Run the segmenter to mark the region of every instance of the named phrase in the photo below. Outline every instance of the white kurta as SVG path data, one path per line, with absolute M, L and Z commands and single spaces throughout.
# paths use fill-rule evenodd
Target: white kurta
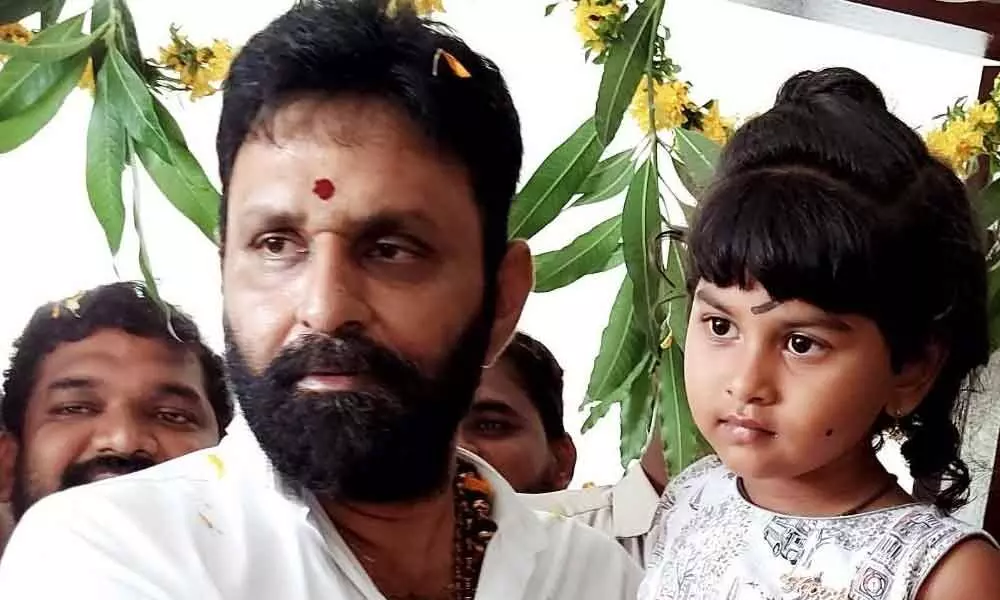
M 0 596 L 5 600 L 377 600 L 384 598 L 312 499 L 289 491 L 275 474 L 245 423 L 238 418 L 221 444 L 132 475 L 112 479 L 49 496 L 30 509 L 16 529 L 0 565 Z M 609 600 L 634 599 L 642 573 L 615 541 L 571 519 L 534 512 L 522 504 L 508 484 L 481 460 L 465 453 L 494 488 L 494 517 L 499 529 L 487 548 L 476 598 L 482 600 Z

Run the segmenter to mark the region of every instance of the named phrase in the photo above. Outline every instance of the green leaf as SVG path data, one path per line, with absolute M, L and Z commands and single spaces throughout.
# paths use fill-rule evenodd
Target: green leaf
M 0 0 L 0 23 L 12 23 L 20 21 L 26 17 L 43 9 L 51 0 Z
M 0 73 L 0 120 L 12 117 L 37 103 L 57 82 L 62 80 L 67 70 L 76 63 L 71 59 L 48 64 L 34 62 L 21 57 L 12 57 L 4 65 Z M 61 43 L 79 36 L 82 23 L 82 17 L 66 21 L 41 32 L 32 40 L 33 44 Z
M 551 14 L 557 6 L 558 2 L 557 3 L 553 3 L 546 6 L 544 14 L 547 16 L 551 15 Z
M 991 353 L 1000 347 L 1000 265 L 994 265 L 987 271 L 988 285 L 988 303 L 987 312 L 989 316 L 990 349 Z
M 655 351 L 659 346 L 659 326 L 654 317 L 661 277 L 657 265 L 660 257 L 658 237 L 661 231 L 658 180 L 651 157 L 636 172 L 629 186 L 622 215 L 622 235 L 625 264 L 634 286 L 634 301 L 638 326 L 646 332 L 647 344 L 650 350 Z
M 60 40 L 53 38 L 44 40 L 40 35 L 25 46 L 9 42 L 0 41 L 0 54 L 5 54 L 39 63 L 47 63 L 59 61 L 80 53 L 87 49 L 105 33 L 110 24 L 106 23 L 103 28 L 90 35 L 79 35 L 85 15 L 81 14 L 55 26 L 50 29 L 64 28 L 70 34 L 68 38 Z
M 217 243 L 215 234 L 219 210 L 220 196 L 206 175 L 195 157 L 187 150 L 172 143 L 170 148 L 173 164 L 166 162 L 150 149 L 137 143 L 136 151 L 146 170 L 166 198 L 212 242 Z
M 14 116 L 0 121 L 0 153 L 6 153 L 18 147 L 29 140 L 49 122 L 59 110 L 69 93 L 75 88 L 86 65 L 87 55 L 80 54 L 67 60 L 62 76 L 52 86 L 36 103 Z
M 530 238 L 553 220 L 566 205 L 581 183 L 593 169 L 603 151 L 603 147 L 598 140 L 592 119 L 588 119 L 566 140 L 545 159 L 518 194 L 511 208 L 509 220 L 509 233 L 512 238 Z
M 126 151 L 128 144 L 125 128 L 112 112 L 107 96 L 106 71 L 102 70 L 98 76 L 97 93 L 87 135 L 86 185 L 92 208 L 105 233 L 109 248 L 114 256 L 118 253 L 124 228 L 125 212 L 122 191 L 122 175 L 125 167 Z
M 664 455 L 668 466 L 668 473 L 674 474 L 678 473 L 704 455 L 708 448 L 694 422 L 685 391 L 683 375 L 683 354 L 678 344 L 672 344 L 663 352 L 659 369 L 660 402 L 659 407 L 661 434 L 665 447 Z
M 162 159 L 169 163 L 171 159 L 169 142 L 156 114 L 152 96 L 144 81 L 133 69 L 125 58 L 115 47 L 109 48 L 107 59 L 101 70 L 109 70 L 107 81 L 109 97 L 114 107 L 116 114 L 120 116 L 131 138 L 137 141 L 140 145 L 152 150 Z
M 698 132 L 685 129 L 676 129 L 674 149 L 676 156 L 675 166 L 680 179 L 695 198 L 699 197 L 712 180 L 721 151 L 719 145 Z
M 49 27 L 57 23 L 65 5 L 66 0 L 51 0 L 49 4 L 41 11 L 41 28 L 44 29 Z
M 164 306 L 163 301 L 158 291 L 158 286 L 152 271 L 148 255 L 147 246 L 141 220 L 140 200 L 139 185 L 137 179 L 133 182 L 133 220 L 138 239 L 138 256 L 140 269 L 148 292 L 153 300 L 160 306 Z M 132 166 L 133 171 L 138 167 Z
M 188 147 L 182 130 L 177 122 L 167 108 L 154 96 L 153 99 L 154 110 L 167 138 L 174 141 L 179 145 L 185 148 Z
M 689 306 L 685 276 L 686 247 L 680 242 L 676 240 L 669 240 L 665 254 L 666 276 L 664 284 L 668 301 L 667 300 L 668 317 L 667 321 L 669 332 L 674 342 L 683 348 L 686 341 L 686 332 L 689 316 Z
M 621 465 L 626 468 L 632 460 L 640 456 L 646 444 L 654 411 L 654 403 L 651 393 L 653 388 L 651 375 L 645 368 L 634 381 L 628 394 L 624 395 L 622 401 L 620 427 L 621 438 L 620 449 Z
M 632 281 L 625 277 L 612 307 L 607 324 L 603 332 L 599 352 L 592 369 L 584 403 L 586 405 L 602 400 L 620 388 L 632 371 L 647 354 L 642 331 L 636 323 Z
M 599 402 L 595 403 L 590 406 L 590 410 L 586 419 L 581 427 L 581 434 L 585 434 L 593 428 L 600 420 L 606 416 L 612 406 L 619 401 L 615 398 L 610 396 L 604 398 Z
M 627 19 L 622 29 L 622 38 L 612 45 L 604 68 L 599 90 L 595 113 L 596 127 L 600 141 L 606 145 L 610 143 L 620 127 L 624 114 L 632 99 L 650 58 L 651 41 L 656 35 L 656 30 L 661 18 L 664 0 L 647 0 L 638 6 L 637 10 Z
M 981 190 L 976 199 L 976 206 L 979 216 L 981 225 L 986 228 L 1000 220 L 1000 179 L 994 181 Z
M 616 215 L 578 237 L 562 249 L 541 254 L 535 258 L 535 286 L 534 291 L 539 293 L 551 291 L 566 286 L 586 275 L 606 271 L 610 260 L 618 248 L 621 237 L 621 215 Z
M 91 10 L 90 27 L 91 34 L 112 20 L 112 0 L 96 0 Z M 103 65 L 107 50 L 106 44 L 95 44 L 91 49 L 91 56 L 93 60 L 95 75 Z
M 132 14 L 127 2 L 123 0 L 113 0 L 114 7 L 119 17 L 120 26 L 116 30 L 116 42 L 119 48 L 124 50 L 124 55 L 135 70 L 142 74 L 147 66 L 142 55 Z
M 171 203 L 192 222 L 214 243 L 218 243 L 216 236 L 221 195 L 210 181 L 203 168 L 189 149 L 182 131 L 177 122 L 166 108 L 154 96 L 153 101 L 155 111 L 160 123 L 170 142 L 171 165 L 166 164 L 154 154 L 140 146 L 138 150 L 140 157 L 151 177 Z
M 599 202 L 615 197 L 627 188 L 634 172 L 634 168 L 631 160 L 632 152 L 626 151 L 608 158 L 597 165 L 580 187 L 578 191 L 581 195 L 572 205 L 573 207 Z

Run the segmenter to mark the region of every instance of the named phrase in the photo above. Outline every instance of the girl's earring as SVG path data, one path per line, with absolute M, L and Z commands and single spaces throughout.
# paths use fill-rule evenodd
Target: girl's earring
M 901 443 L 907 439 L 906 434 L 901 426 L 900 421 L 904 416 L 901 410 L 897 409 L 891 413 L 893 423 L 887 431 L 887 437 L 892 440 L 898 443 Z

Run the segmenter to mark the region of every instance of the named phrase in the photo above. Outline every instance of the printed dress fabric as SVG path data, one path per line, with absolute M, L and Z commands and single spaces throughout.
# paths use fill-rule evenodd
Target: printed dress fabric
M 727 469 L 716 456 L 709 456 L 689 467 L 668 486 L 658 509 L 659 540 L 651 556 L 638 600 L 914 600 L 922 582 L 945 554 L 957 544 L 977 535 L 995 543 L 988 535 L 925 504 L 912 504 L 844 517 L 804 518 L 778 514 L 756 507 L 739 493 L 736 475 Z

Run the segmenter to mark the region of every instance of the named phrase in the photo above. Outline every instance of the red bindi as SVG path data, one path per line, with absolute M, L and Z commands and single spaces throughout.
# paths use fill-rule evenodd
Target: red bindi
M 334 195 L 335 187 L 332 181 L 326 178 L 316 179 L 312 192 L 323 201 L 329 200 Z

